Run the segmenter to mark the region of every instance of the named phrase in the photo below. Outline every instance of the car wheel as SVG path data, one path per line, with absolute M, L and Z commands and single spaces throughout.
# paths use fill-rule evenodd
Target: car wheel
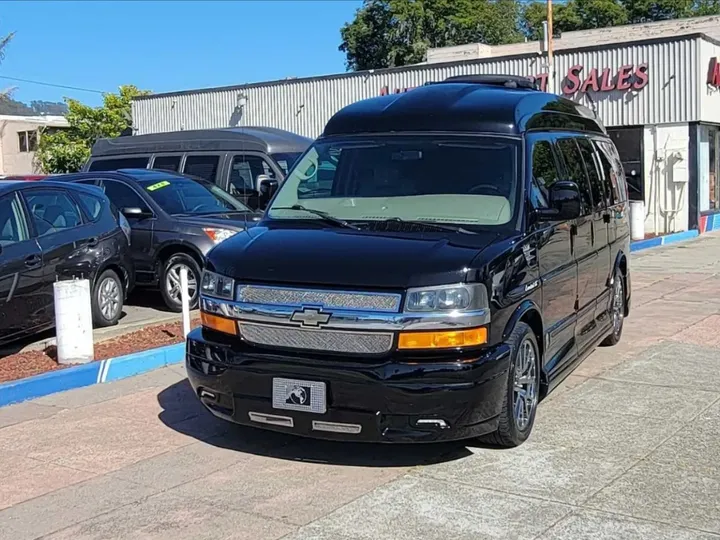
M 614 346 L 620 341 L 622 334 L 624 321 L 626 301 L 624 283 L 624 279 L 619 269 L 615 269 L 611 291 L 610 306 L 610 315 L 612 322 L 612 333 L 605 338 L 601 344 L 603 346 Z
M 539 349 L 534 332 L 527 324 L 520 322 L 515 327 L 508 341 L 511 349 L 511 355 L 506 390 L 504 397 L 497 431 L 479 438 L 482 443 L 508 448 L 520 445 L 527 439 L 533 428 L 537 406 L 539 401 L 540 381 L 540 358 Z
M 170 310 L 176 312 L 182 312 L 182 306 L 180 280 L 180 273 L 183 268 L 187 269 L 188 275 L 188 287 L 190 298 L 190 309 L 194 309 L 197 305 L 198 301 L 198 286 L 201 273 L 200 267 L 193 257 L 187 254 L 182 253 L 178 253 L 169 257 L 165 262 L 163 266 L 160 283 L 160 289 L 165 303 Z
M 106 270 L 96 279 L 91 300 L 93 321 L 96 327 L 106 327 L 116 325 L 121 315 L 123 307 L 124 294 L 122 282 L 117 273 L 112 270 Z

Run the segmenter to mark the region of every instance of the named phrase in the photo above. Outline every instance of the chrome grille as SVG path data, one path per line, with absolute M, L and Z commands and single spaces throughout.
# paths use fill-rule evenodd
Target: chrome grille
M 350 292 L 338 291 L 297 289 L 249 285 L 240 285 L 237 290 L 237 300 L 246 303 L 296 306 L 311 305 L 339 309 L 362 310 L 399 312 L 401 298 L 399 294 L 383 293 Z
M 319 330 L 304 329 L 281 326 L 255 324 L 240 322 L 240 335 L 248 342 L 259 345 L 282 347 L 296 349 L 326 351 L 330 352 L 360 354 L 380 354 L 390 350 L 393 342 L 393 333 L 354 332 L 325 329 Z

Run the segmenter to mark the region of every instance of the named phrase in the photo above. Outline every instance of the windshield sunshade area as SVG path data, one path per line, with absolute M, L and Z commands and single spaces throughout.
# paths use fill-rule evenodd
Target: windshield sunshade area
M 213 214 L 239 211 L 243 212 L 250 211 L 245 205 L 220 188 L 212 184 L 195 180 L 191 178 L 173 177 L 161 180 L 157 179 L 139 181 L 140 185 L 161 208 L 171 215 L 196 215 Z
M 321 219 L 316 215 L 296 208 L 299 206 L 347 221 L 380 221 L 391 220 L 434 223 L 451 223 L 466 226 L 505 226 L 513 220 L 518 192 L 518 163 L 519 141 L 494 137 L 385 137 L 360 141 L 356 139 L 333 142 L 317 142 L 296 165 L 283 184 L 268 213 L 272 219 Z

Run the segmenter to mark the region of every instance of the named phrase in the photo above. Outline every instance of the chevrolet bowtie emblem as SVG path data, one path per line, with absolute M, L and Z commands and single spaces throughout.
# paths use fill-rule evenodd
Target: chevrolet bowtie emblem
M 319 327 L 325 324 L 329 321 L 331 314 L 322 312 L 320 310 L 311 308 L 304 308 L 301 310 L 295 311 L 292 315 L 290 319 L 293 322 L 297 322 L 301 324 L 301 326 L 312 327 Z

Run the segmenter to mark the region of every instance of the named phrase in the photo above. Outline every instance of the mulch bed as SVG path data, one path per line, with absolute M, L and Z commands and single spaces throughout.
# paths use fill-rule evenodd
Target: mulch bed
M 178 322 L 149 327 L 113 338 L 99 343 L 95 343 L 94 352 L 96 361 L 183 342 L 182 322 Z M 0 358 L 0 383 L 16 380 L 47 372 L 65 368 L 70 366 L 57 364 L 56 346 L 50 346 L 44 350 L 23 352 Z M 193 328 L 199 325 L 200 321 L 196 318 L 190 321 Z

